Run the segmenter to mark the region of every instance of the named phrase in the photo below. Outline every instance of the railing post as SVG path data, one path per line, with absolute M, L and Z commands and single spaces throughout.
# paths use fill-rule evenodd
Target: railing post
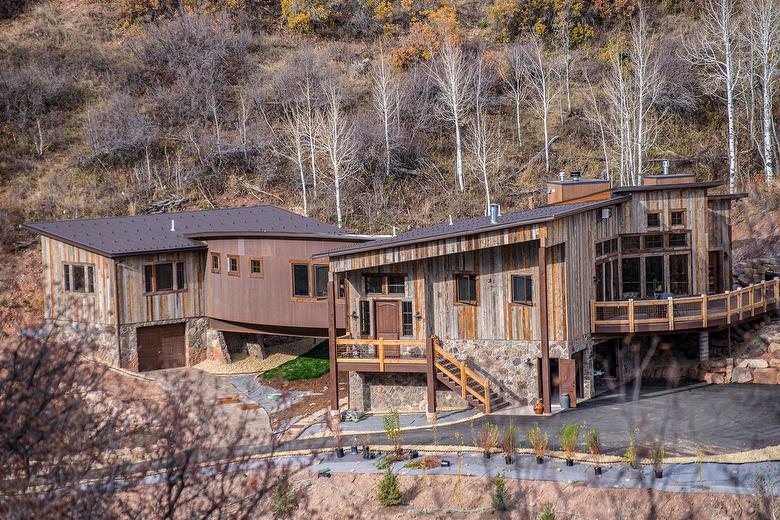
M 749 291 L 748 296 L 749 294 L 749 300 L 748 298 L 751 317 L 754 315 L 754 284 L 750 284 L 748 289 Z
M 780 278 L 775 277 L 774 280 L 774 290 L 773 288 L 774 295 L 774 299 L 776 306 L 777 309 L 778 305 L 778 301 L 780 298 Z
M 591 325 L 591 334 L 595 334 L 595 330 L 596 310 L 596 304 L 595 300 L 591 300 L 591 313 L 590 317 Z
M 465 365 L 463 362 L 459 362 L 460 372 L 460 378 L 461 390 L 462 398 L 465 400 L 467 396 L 466 386 L 467 382 L 467 378 L 465 369 Z
M 762 287 L 761 291 L 763 303 L 763 312 L 766 313 L 767 307 L 767 301 L 766 294 L 767 284 L 765 280 L 763 283 L 762 281 Z
M 701 305 L 700 310 L 702 318 L 702 323 L 704 328 L 708 327 L 707 326 L 707 315 L 708 307 L 707 302 L 708 302 L 706 293 L 701 294 Z
M 731 306 L 730 301 L 731 295 L 729 290 L 726 290 L 725 294 L 726 296 L 726 301 L 727 323 L 731 325 Z
M 490 415 L 491 411 L 490 394 L 489 380 L 485 379 L 484 381 L 485 403 L 485 413 Z
M 668 326 L 670 331 L 674 330 L 674 306 L 673 297 L 668 297 L 668 305 L 667 309 L 668 319 Z
M 629 331 L 630 333 L 634 333 L 635 329 L 634 318 L 634 301 L 633 299 L 629 299 L 628 315 L 629 321 Z
M 385 355 L 384 354 L 384 338 L 380 338 L 379 341 L 379 358 L 380 372 L 384 372 Z

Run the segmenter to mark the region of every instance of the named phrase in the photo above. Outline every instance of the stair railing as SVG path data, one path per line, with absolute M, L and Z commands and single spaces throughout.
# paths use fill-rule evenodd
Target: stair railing
M 435 337 L 433 342 L 434 354 L 434 362 L 436 369 L 460 385 L 461 389 L 461 397 L 465 400 L 467 397 L 467 392 L 483 404 L 485 408 L 485 413 L 491 413 L 490 394 L 489 379 L 480 376 L 468 367 L 462 361 L 458 360 L 446 351 L 441 345 L 439 338 Z M 457 376 L 445 367 L 438 359 L 443 358 L 458 367 L 459 374 Z M 477 384 L 482 386 L 484 394 L 476 391 L 469 385 L 469 381 L 473 381 Z

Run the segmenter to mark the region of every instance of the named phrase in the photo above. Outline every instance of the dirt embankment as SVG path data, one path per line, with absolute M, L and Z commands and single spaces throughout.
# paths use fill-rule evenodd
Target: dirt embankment
M 552 504 L 557 519 L 663 519 L 668 520 L 702 518 L 735 519 L 761 518 L 766 506 L 752 496 L 700 493 L 674 493 L 645 490 L 591 488 L 577 483 L 540 482 L 508 480 L 506 485 L 509 510 L 499 515 L 491 509 L 491 485 L 489 479 L 472 477 L 416 476 L 399 476 L 404 505 L 383 508 L 376 500 L 376 491 L 381 474 L 336 474 L 331 478 L 315 478 L 304 470 L 292 480 L 298 482 L 300 507 L 292 518 L 365 519 L 390 518 L 487 518 L 538 519 L 546 504 Z
M 0 337 L 16 335 L 23 326 L 40 322 L 43 318 L 42 272 L 40 251 L 39 247 L 29 247 L 19 252 L 13 253 L 0 253 Z

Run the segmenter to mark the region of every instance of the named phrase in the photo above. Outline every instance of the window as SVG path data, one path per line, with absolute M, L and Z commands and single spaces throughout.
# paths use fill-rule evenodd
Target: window
M 603 252 L 603 245 L 601 242 L 597 242 L 595 247 L 596 249 L 596 256 L 602 256 Z
M 212 251 L 211 256 L 211 272 L 214 273 L 219 273 L 221 272 L 220 259 L 220 254 Z
M 413 336 L 413 324 L 412 301 L 403 301 L 402 304 L 402 336 Z
M 670 213 L 670 225 L 673 227 L 685 227 L 685 211 L 681 210 L 672 210 Z
M 166 263 L 148 264 L 144 266 L 144 277 L 145 293 L 151 293 L 175 290 L 184 290 L 186 287 L 185 267 L 184 262 L 176 262 L 174 271 L 174 263 Z
M 660 227 L 660 213 L 648 213 L 647 216 L 647 227 L 650 228 L 656 228 Z
M 644 249 L 656 249 L 663 248 L 664 244 L 663 235 L 648 235 L 644 237 Z
M 673 233 L 668 236 L 669 243 L 669 247 L 683 247 L 687 246 L 687 233 Z
M 512 287 L 512 303 L 528 304 L 532 304 L 533 300 L 532 281 L 531 276 L 526 276 L 514 275 L 511 277 Z
M 645 259 L 645 297 L 650 298 L 658 298 L 664 291 L 664 256 L 647 256 Z
M 640 258 L 624 258 L 622 261 L 621 271 L 622 269 L 622 289 L 623 299 L 629 299 L 638 298 L 640 294 Z
M 315 283 L 315 298 L 323 298 L 327 297 L 328 278 L 328 274 L 329 270 L 328 265 L 314 265 Z
M 359 302 L 359 321 L 360 335 L 365 336 L 370 335 L 370 305 L 368 301 L 363 300 Z
M 477 303 L 476 286 L 476 276 L 472 274 L 458 274 L 455 276 L 456 286 L 456 299 L 457 303 L 461 303 L 474 305 Z
M 232 276 L 240 276 L 240 266 L 239 257 L 234 255 L 227 255 L 228 263 L 228 274 Z
M 309 264 L 292 264 L 292 271 L 293 296 L 298 297 L 310 297 L 309 270 Z
M 383 294 L 383 277 L 376 275 L 370 275 L 365 277 L 365 294 Z
M 176 262 L 176 290 L 184 290 L 186 287 L 186 283 L 185 266 L 184 262 Z
M 341 299 L 345 298 L 346 294 L 346 281 L 344 275 L 339 275 L 338 280 L 338 298 Z
M 404 276 L 400 275 L 389 275 L 387 278 L 387 288 L 389 294 L 405 294 L 404 280 Z
M 688 271 L 688 255 L 669 255 L 669 268 L 670 290 L 674 295 L 685 295 L 689 294 Z
M 625 236 L 621 238 L 622 251 L 625 252 L 639 251 L 640 247 L 640 236 Z
M 82 264 L 63 264 L 63 290 L 70 292 L 94 293 L 95 289 L 94 278 L 94 266 Z
M 249 273 L 250 277 L 257 277 L 255 278 L 263 277 L 263 264 L 261 258 L 250 258 L 249 261 L 250 270 Z

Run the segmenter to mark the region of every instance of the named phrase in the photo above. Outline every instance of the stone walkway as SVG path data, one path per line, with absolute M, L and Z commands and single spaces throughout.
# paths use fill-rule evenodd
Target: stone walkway
M 357 422 L 346 421 L 341 423 L 341 430 L 343 435 L 356 435 L 370 433 L 384 433 L 384 419 L 387 414 L 367 414 Z M 484 414 L 474 409 L 438 412 L 437 426 L 446 426 L 474 419 Z M 399 413 L 400 425 L 403 430 L 431 428 L 425 413 Z M 307 428 L 298 438 L 302 439 L 330 435 L 326 425 L 322 423 L 316 423 Z

